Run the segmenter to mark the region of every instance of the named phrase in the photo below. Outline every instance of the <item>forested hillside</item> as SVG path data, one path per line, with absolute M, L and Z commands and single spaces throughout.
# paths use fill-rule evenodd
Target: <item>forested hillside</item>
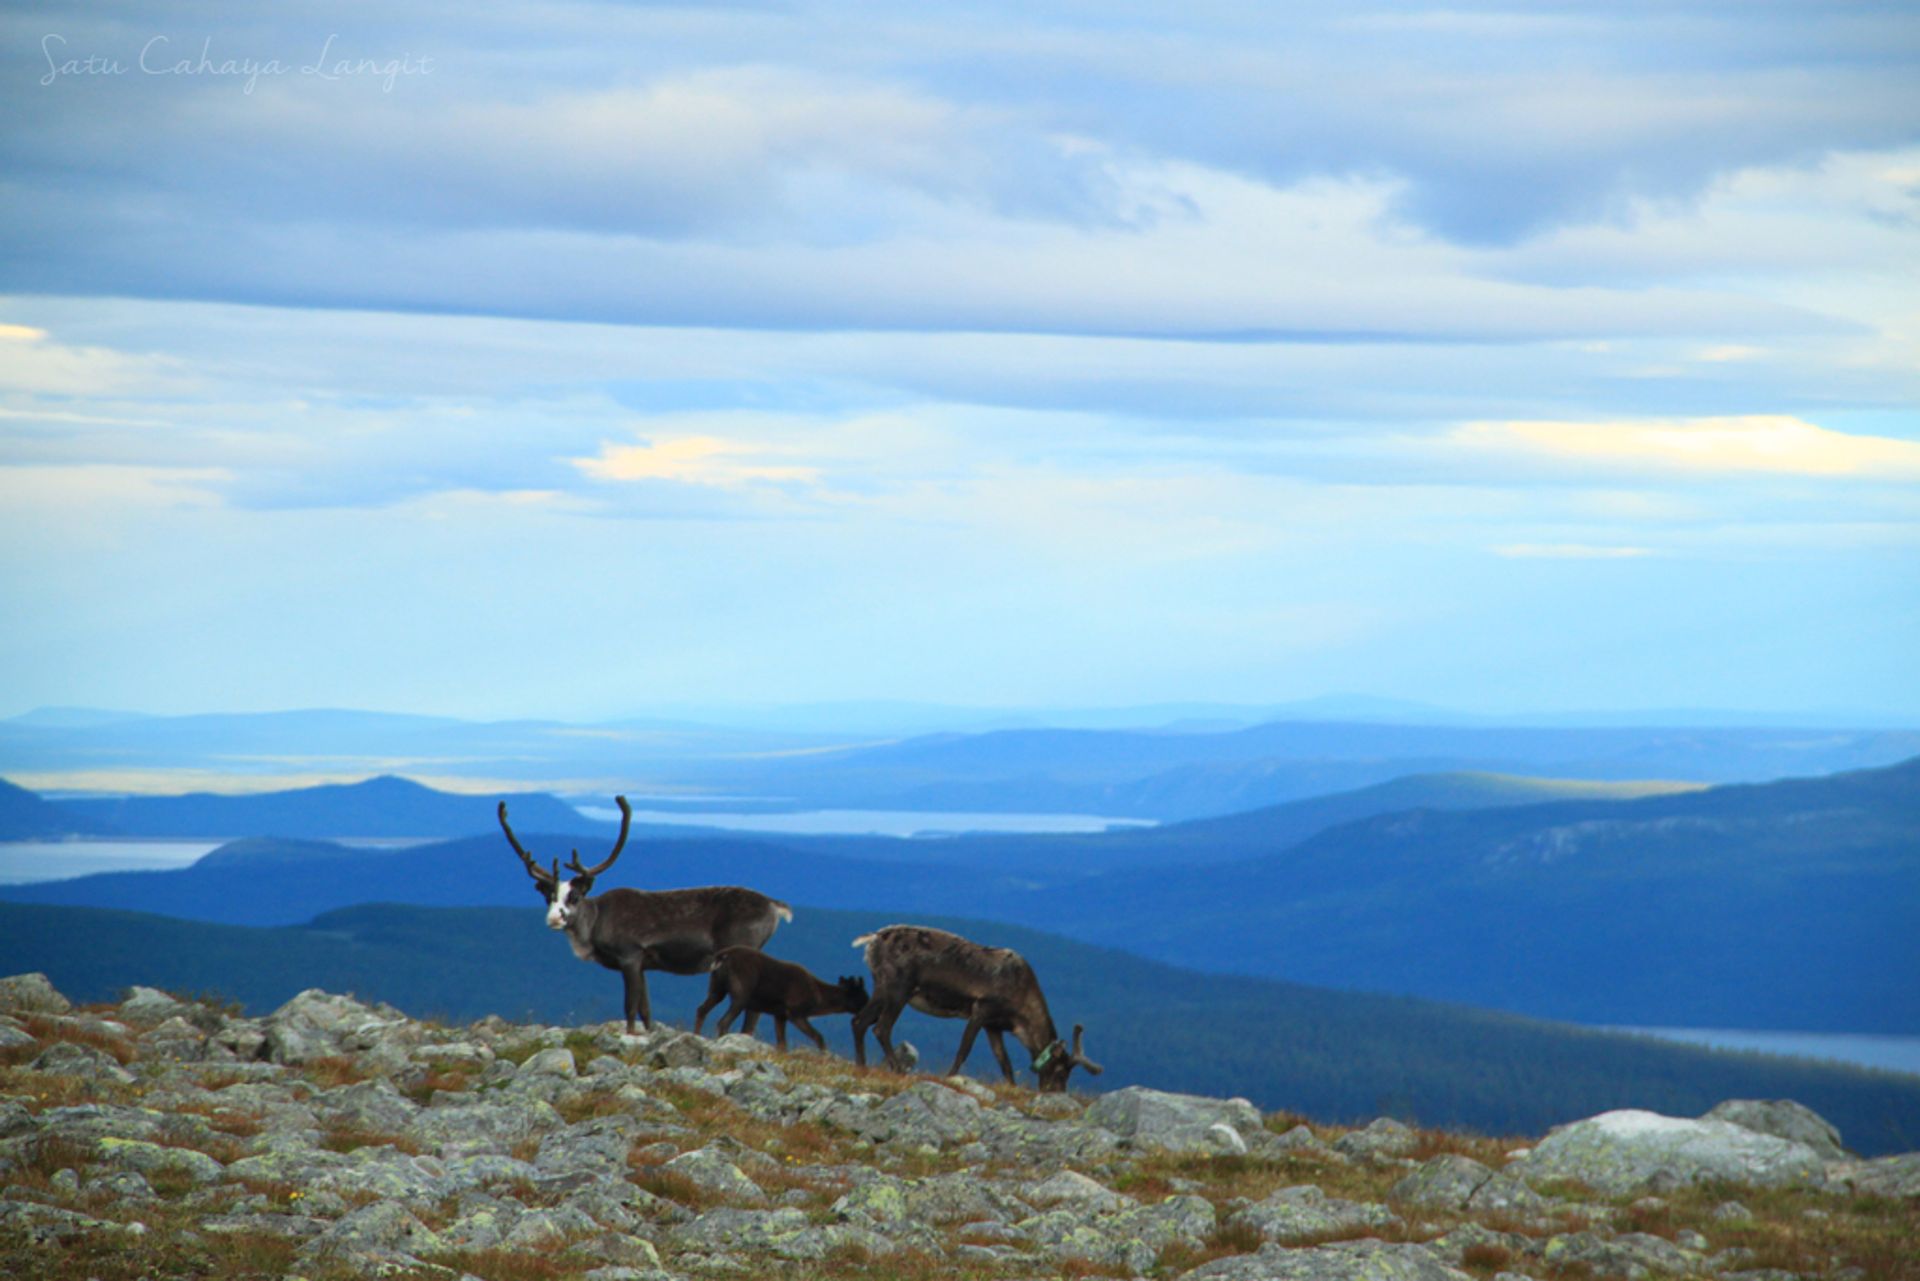
M 1086 1089 L 1133 1085 L 1231 1095 L 1329 1120 L 1355 1120 L 1379 1114 L 1500 1134 L 1530 1132 L 1605 1108 L 1635 1106 L 1691 1116 L 1725 1097 L 1793 1097 L 1834 1120 L 1862 1152 L 1904 1150 L 1920 1139 L 1920 1081 L 1896 1075 L 1705 1051 L 1651 1040 L 1602 1034 L 1429 1002 L 1198 974 L 1013 926 L 929 918 L 978 938 L 1016 947 L 1034 964 L 1059 1022 L 1086 1024 L 1088 1052 L 1107 1067 Z M 490 1013 L 568 1023 L 601 1022 L 620 1014 L 619 976 L 576 960 L 535 908 L 434 910 L 375 905 L 328 913 L 301 927 L 264 930 L 215 926 L 131 913 L 0 905 L 0 973 L 39 968 L 75 998 L 104 999 L 137 982 L 188 992 L 219 992 L 260 1013 L 313 985 L 387 1001 L 417 1015 L 469 1020 Z M 833 912 L 801 907 L 768 946 L 824 975 L 865 972 L 850 939 L 895 918 L 890 914 Z M 936 1071 L 952 1055 L 960 1025 L 908 1013 L 898 1028 Z M 649 976 L 657 1017 L 688 1023 L 706 988 L 703 979 Z M 846 1052 L 846 1018 L 821 1019 L 839 1052 Z M 975 1074 L 993 1075 L 985 1047 L 976 1047 Z

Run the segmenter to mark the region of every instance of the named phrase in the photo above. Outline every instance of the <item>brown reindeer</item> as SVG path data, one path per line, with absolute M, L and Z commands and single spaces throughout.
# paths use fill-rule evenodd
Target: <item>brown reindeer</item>
M 1034 973 L 1024 958 L 1010 949 L 986 947 L 945 931 L 920 926 L 892 925 L 854 940 L 854 947 L 864 947 L 866 962 L 874 977 L 873 999 L 853 1020 L 856 1062 L 865 1065 L 864 1033 L 870 1026 L 890 1065 L 896 1062 L 890 1037 L 893 1024 L 907 1004 L 926 1014 L 968 1020 L 949 1075 L 959 1074 L 979 1032 L 983 1031 L 1008 1083 L 1016 1080 L 1002 1037 L 1010 1030 L 1030 1053 L 1041 1091 L 1064 1092 L 1070 1071 L 1077 1065 L 1096 1075 L 1104 1069 L 1083 1055 L 1084 1027 L 1075 1025 L 1071 1050 L 1058 1033 Z
M 624 1010 L 628 1034 L 634 1033 L 636 1016 L 650 1030 L 651 1020 L 645 973 L 649 969 L 688 976 L 707 971 L 717 950 L 732 946 L 760 947 L 781 923 L 793 918 L 790 906 L 751 889 L 730 886 L 657 891 L 616 888 L 589 899 L 594 879 L 608 870 L 625 847 L 632 816 L 625 796 L 615 797 L 623 818 L 618 839 L 608 858 L 590 868 L 582 865 L 576 849 L 567 864 L 574 877 L 562 881 L 557 858 L 548 870 L 535 863 L 508 825 L 506 802 L 499 803 L 498 818 L 507 838 L 548 905 L 548 926 L 566 934 L 576 957 L 621 972 L 624 984 Z
M 775 1020 L 777 1046 L 787 1049 L 786 1025 L 790 1021 L 825 1051 L 825 1039 L 808 1021 L 811 1016 L 836 1013 L 858 1014 L 870 1000 L 864 979 L 844 976 L 830 985 L 801 966 L 774 958 L 752 947 L 728 947 L 715 954 L 708 996 L 697 1012 L 694 1030 L 698 1035 L 705 1017 L 724 997 L 731 997 L 729 1006 L 716 1028 L 716 1035 L 724 1035 L 735 1018 L 745 1012 L 744 1032 L 751 1035 L 761 1014 L 770 1014 Z

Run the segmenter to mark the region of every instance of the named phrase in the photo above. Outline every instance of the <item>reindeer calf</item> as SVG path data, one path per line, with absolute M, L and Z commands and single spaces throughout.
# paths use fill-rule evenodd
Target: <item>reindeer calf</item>
M 868 1004 L 869 994 L 864 979 L 844 976 L 831 985 L 799 965 L 773 958 L 754 948 L 733 945 L 715 953 L 708 996 L 697 1012 L 694 1030 L 697 1035 L 706 1015 L 725 997 L 732 999 L 715 1032 L 723 1036 L 735 1018 L 745 1012 L 744 1031 L 751 1035 L 761 1014 L 770 1014 L 775 1020 L 777 1046 L 784 1051 L 787 1047 L 786 1027 L 789 1020 L 825 1051 L 825 1038 L 807 1021 L 811 1016 L 836 1013 L 855 1014 Z

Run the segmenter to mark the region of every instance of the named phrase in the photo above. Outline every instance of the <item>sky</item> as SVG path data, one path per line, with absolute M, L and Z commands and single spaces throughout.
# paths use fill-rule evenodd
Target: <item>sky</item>
M 477 716 L 619 717 L 666 705 L 896 699 L 971 706 L 1118 706 L 1186 700 L 1259 703 L 1351 692 L 1486 712 L 1676 707 L 1920 712 L 1920 20 L 1913 4 L 1539 3 L 1522 5 L 1092 4 L 126 4 L 107 1 L 0 13 L 0 695 L 0 716 L 52 704 L 173 712 L 339 706 Z

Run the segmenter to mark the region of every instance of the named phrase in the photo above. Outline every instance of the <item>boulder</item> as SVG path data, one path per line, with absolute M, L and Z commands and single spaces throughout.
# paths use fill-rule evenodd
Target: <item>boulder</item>
M 977 1137 L 981 1131 L 983 1110 L 979 1102 L 966 1093 L 929 1081 L 922 1081 L 888 1100 L 875 1109 L 875 1118 L 890 1130 L 889 1137 L 896 1141 L 935 1145 Z
M 380 1201 L 353 1211 L 337 1220 L 303 1247 L 302 1255 L 310 1256 L 333 1256 L 351 1259 L 408 1259 L 421 1253 L 441 1250 L 445 1245 L 436 1234 L 406 1209 L 392 1202 Z
M 1071 1170 L 1063 1170 L 1042 1181 L 1028 1185 L 1021 1191 L 1026 1200 L 1037 1207 L 1047 1208 L 1062 1207 L 1096 1213 L 1121 1209 L 1133 1203 L 1131 1199 L 1120 1194 L 1081 1173 Z
M 765 1192 L 739 1169 L 726 1155 L 711 1148 L 704 1148 L 677 1156 L 661 1165 L 660 1169 L 687 1179 L 697 1186 L 732 1201 L 765 1202 Z
M 1384 1228 L 1400 1221 L 1386 1206 L 1329 1197 L 1316 1185 L 1299 1185 L 1278 1190 L 1262 1200 L 1236 1211 L 1229 1220 L 1232 1225 L 1252 1229 L 1268 1242 L 1293 1242 L 1361 1230 Z
M 1804 1144 L 1829 1161 L 1845 1159 L 1848 1155 L 1841 1143 L 1838 1129 L 1811 1109 L 1791 1100 L 1728 1100 L 1717 1105 L 1704 1115 L 1703 1119 L 1726 1121 L 1750 1130 Z
M 1529 1185 L 1560 1179 L 1576 1181 L 1609 1196 L 1709 1182 L 1759 1186 L 1822 1185 L 1825 1179 L 1824 1162 L 1810 1147 L 1723 1121 L 1675 1118 L 1641 1110 L 1619 1110 L 1555 1128 L 1515 1169 Z
M 122 1084 L 131 1084 L 135 1079 L 115 1058 L 92 1046 L 71 1042 L 55 1042 L 33 1059 L 27 1066 L 33 1071 L 111 1081 Z
M 318 989 L 307 989 L 284 1004 L 264 1020 L 266 1053 L 273 1061 L 290 1065 L 370 1049 L 381 1039 L 381 1033 L 405 1021 L 395 1010 L 368 1006 L 348 996 L 330 994 Z
M 1432 1158 L 1394 1185 L 1387 1195 L 1391 1202 L 1425 1208 L 1534 1211 L 1546 1206 L 1546 1200 L 1515 1177 L 1492 1169 L 1465 1156 L 1449 1153 Z
M 1086 1111 L 1084 1120 L 1131 1141 L 1135 1146 L 1173 1151 L 1239 1155 L 1248 1152 L 1248 1138 L 1262 1131 L 1261 1113 L 1246 1099 L 1225 1100 L 1159 1091 L 1132 1085 L 1099 1097 Z
M 23 1014 L 65 1014 L 72 1008 L 71 1002 L 55 988 L 44 973 L 35 972 L 0 978 L 0 1012 Z
M 1470 1274 L 1451 1268 L 1422 1246 L 1362 1240 L 1304 1249 L 1292 1249 L 1273 1244 L 1264 1245 L 1257 1253 L 1218 1259 L 1184 1274 L 1180 1281 L 1471 1281 Z
M 1920 1153 L 1907 1153 L 1870 1160 L 1844 1162 L 1830 1168 L 1830 1178 L 1833 1184 L 1854 1192 L 1897 1198 L 1920 1198 Z
M 1419 1142 L 1416 1132 L 1403 1123 L 1388 1117 L 1378 1118 L 1362 1129 L 1340 1136 L 1332 1145 L 1335 1150 L 1347 1156 L 1364 1159 L 1403 1158 L 1413 1152 Z

